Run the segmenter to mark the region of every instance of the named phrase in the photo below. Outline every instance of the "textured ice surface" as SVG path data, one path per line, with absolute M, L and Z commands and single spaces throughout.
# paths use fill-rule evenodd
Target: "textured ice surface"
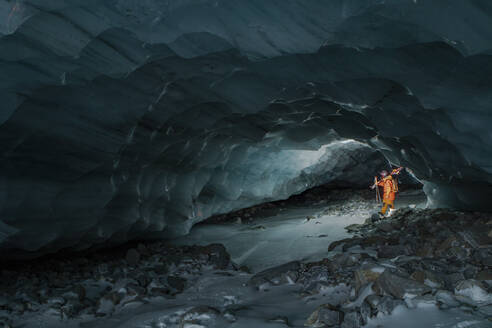
M 417 178 L 424 182 L 430 205 L 489 210 L 492 191 L 492 133 L 490 129 L 492 58 L 489 52 L 492 37 L 490 1 L 378 1 L 304 1 L 216 0 L 156 1 L 124 0 L 0 1 L 0 97 L 3 103 L 0 115 L 0 247 L 3 256 L 17 254 L 13 250 L 37 252 L 123 242 L 129 239 L 183 235 L 197 222 L 209 216 L 298 193 L 310 187 L 329 182 L 367 186 L 374 172 L 384 165 L 381 153 L 393 164 L 409 167 Z

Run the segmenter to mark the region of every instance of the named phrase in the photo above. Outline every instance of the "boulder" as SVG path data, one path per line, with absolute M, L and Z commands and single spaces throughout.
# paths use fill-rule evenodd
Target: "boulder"
M 491 233 L 489 232 L 481 226 L 474 226 L 465 231 L 459 232 L 459 234 L 471 247 L 476 248 L 481 248 L 490 246 L 492 242 L 492 237 L 488 235 Z
M 394 229 L 393 225 L 390 222 L 384 221 L 383 222 L 377 225 L 377 230 L 388 233 L 389 232 L 393 231 Z
M 456 235 L 451 235 L 441 243 L 438 246 L 435 250 L 435 255 L 440 256 L 446 256 L 448 252 L 451 247 L 459 246 L 460 244 Z
M 334 258 L 333 256 L 333 261 L 335 265 L 343 268 L 348 267 L 350 267 L 359 264 L 360 261 L 363 255 L 359 254 L 355 253 L 356 254 L 348 253 L 340 253 L 342 254 L 337 254 Z
M 299 276 L 299 272 L 301 265 L 299 261 L 294 261 L 275 267 L 267 269 L 256 274 L 249 280 L 248 284 L 251 286 L 260 287 L 265 284 L 270 284 L 277 285 L 289 283 L 293 283 L 297 280 Z
M 183 314 L 180 319 L 180 328 L 195 327 L 214 327 L 221 323 L 223 323 L 227 320 L 221 317 L 220 311 L 212 307 L 208 306 L 198 306 L 192 308 Z
M 411 299 L 406 299 L 404 303 L 407 307 L 412 308 L 424 307 L 426 306 L 433 305 L 437 305 L 437 301 L 435 297 L 431 294 L 426 294 L 421 296 L 417 296 Z
M 398 245 L 399 243 L 399 239 L 397 238 L 387 237 L 383 237 L 379 235 L 373 235 L 375 236 L 371 236 L 363 238 L 360 242 L 360 244 L 362 248 L 373 247 L 384 245 Z
M 325 304 L 320 306 L 310 315 L 305 324 L 305 326 L 310 327 L 339 327 L 344 320 L 344 313 L 335 307 L 329 304 Z
M 381 258 L 389 258 L 387 259 L 398 257 L 396 256 L 407 255 L 408 251 L 406 247 L 401 245 L 383 245 L 378 248 L 378 257 Z
M 366 219 L 365 223 L 367 224 L 368 223 L 374 223 L 381 220 L 379 213 L 373 213 L 370 218 Z
M 386 315 L 390 315 L 397 306 L 405 306 L 405 302 L 401 300 L 392 298 L 393 297 L 387 296 L 383 296 L 380 300 L 376 306 L 376 309 L 378 313 L 382 313 Z
M 112 314 L 115 308 L 115 305 L 111 297 L 102 297 L 98 302 L 96 313 L 96 316 L 104 316 Z
M 328 249 L 329 252 L 333 250 L 339 246 L 342 246 L 343 250 L 345 251 L 349 248 L 351 247 L 359 244 L 361 240 L 360 238 L 348 238 L 344 239 L 332 242 L 329 246 Z
M 223 244 L 212 244 L 207 246 L 199 248 L 198 251 L 199 254 L 206 255 L 208 256 L 208 260 L 218 269 L 222 270 L 227 268 L 231 262 L 230 255 L 226 250 Z
M 385 270 L 377 279 L 373 285 L 373 289 L 377 294 L 382 295 L 390 295 L 394 297 L 399 299 L 410 298 L 428 293 L 432 291 L 432 289 L 424 284 L 418 282 L 410 279 L 404 278 Z
M 422 284 L 424 284 L 432 288 L 441 288 L 444 283 L 438 276 L 429 271 L 415 271 L 411 276 L 412 279 Z
M 488 269 L 490 270 L 485 270 L 478 272 L 476 276 L 476 280 L 487 281 L 492 281 L 492 270 Z
M 348 232 L 353 233 L 359 231 L 362 226 L 363 225 L 357 224 L 352 224 L 350 225 L 345 227 L 345 228 Z
M 442 305 L 445 305 L 446 308 L 452 307 L 456 307 L 460 306 L 461 303 L 457 301 L 453 293 L 450 292 L 446 290 L 440 290 L 436 292 L 435 297 L 437 302 Z
M 457 285 L 460 282 L 464 280 L 465 280 L 464 274 L 460 272 L 456 272 L 454 273 L 448 274 L 444 276 L 443 277 L 445 282 L 448 289 L 454 289 Z
M 416 249 L 415 254 L 417 256 L 424 258 L 433 258 L 434 256 L 434 249 L 431 243 L 424 243 L 424 244 Z
M 368 265 L 354 272 L 355 284 L 356 291 L 358 292 L 362 286 L 366 285 L 369 283 L 376 281 L 379 277 L 384 271 L 384 267 L 379 266 L 375 265 Z
M 360 310 L 361 317 L 364 325 L 368 323 L 369 319 L 376 313 L 376 310 L 371 307 L 367 302 L 363 302 L 361 305 Z
M 371 294 L 366 297 L 364 301 L 368 304 L 369 304 L 372 309 L 377 309 L 378 304 L 381 302 L 382 298 L 382 297 L 379 296 L 374 294 Z
M 363 322 L 361 314 L 357 311 L 352 311 L 354 312 L 346 312 L 344 315 L 343 323 L 341 324 L 341 328 L 359 328 L 363 326 Z

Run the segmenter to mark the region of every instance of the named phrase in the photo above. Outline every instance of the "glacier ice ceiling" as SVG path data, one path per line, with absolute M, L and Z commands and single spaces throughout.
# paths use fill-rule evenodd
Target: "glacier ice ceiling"
M 170 0 L 32 0 L 20 1 L 0 0 L 0 154 L 0 248 L 3 256 L 17 252 L 46 252 L 66 248 L 81 249 L 104 243 L 118 243 L 134 239 L 187 234 L 192 225 L 211 216 L 299 193 L 314 186 L 330 182 L 367 186 L 371 176 L 388 162 L 408 167 L 423 184 L 431 206 L 491 210 L 492 177 L 492 3 L 487 0 L 330 0 Z

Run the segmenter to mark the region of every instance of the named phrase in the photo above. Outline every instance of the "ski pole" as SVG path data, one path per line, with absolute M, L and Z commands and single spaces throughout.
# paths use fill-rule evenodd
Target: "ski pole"
M 381 202 L 381 197 L 379 193 L 379 191 L 377 177 L 374 178 L 374 179 L 376 194 L 376 202 L 379 203 Z

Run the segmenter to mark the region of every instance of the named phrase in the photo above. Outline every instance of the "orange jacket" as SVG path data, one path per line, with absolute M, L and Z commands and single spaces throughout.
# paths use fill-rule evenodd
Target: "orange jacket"
M 395 195 L 393 183 L 393 179 L 391 175 L 389 175 L 378 182 L 378 186 L 383 187 L 383 201 L 394 201 L 395 199 Z

